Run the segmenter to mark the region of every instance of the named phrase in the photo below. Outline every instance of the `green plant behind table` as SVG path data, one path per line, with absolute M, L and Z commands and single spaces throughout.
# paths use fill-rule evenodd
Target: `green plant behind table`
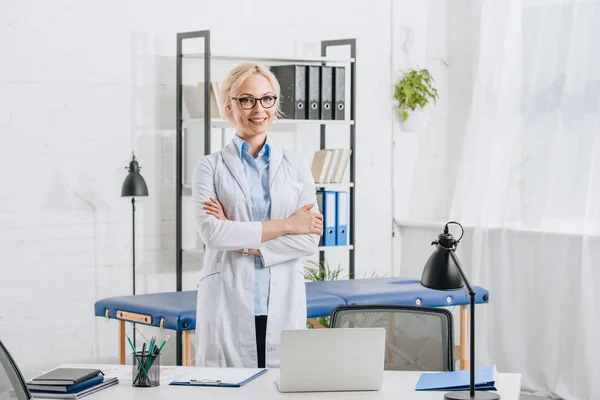
M 315 282 L 318 281 L 329 281 L 341 279 L 341 274 L 343 270 L 339 265 L 333 270 L 325 259 L 323 262 L 317 262 L 310 260 L 306 260 L 304 263 L 304 276 L 306 280 Z M 315 318 L 315 319 L 319 324 L 326 328 L 330 328 L 330 316 L 326 316 Z M 378 276 L 374 271 L 370 276 L 364 275 L 363 278 L 377 278 Z M 315 327 L 307 322 L 307 326 L 310 330 Z
M 306 280 L 313 281 L 327 281 L 339 279 L 342 269 L 339 265 L 336 269 L 331 269 L 327 261 L 317 262 L 310 260 L 306 260 L 304 264 L 304 276 Z M 314 319 L 325 328 L 329 328 L 330 317 L 328 316 L 320 317 Z M 315 327 L 308 323 L 307 326 L 309 329 Z
M 432 77 L 427 69 L 414 69 L 406 73 L 403 77 L 395 86 L 394 96 L 398 103 L 398 110 L 402 123 L 407 120 L 410 112 L 421 109 L 428 105 L 430 101 L 436 102 L 438 97 L 437 90 L 433 85 L 434 81 Z

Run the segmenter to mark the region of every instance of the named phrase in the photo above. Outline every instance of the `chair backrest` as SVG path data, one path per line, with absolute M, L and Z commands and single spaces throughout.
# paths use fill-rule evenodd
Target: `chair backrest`
M 6 348 L 0 340 L 0 399 L 21 400 L 29 400 L 31 397 L 24 378 L 21 373 L 17 365 Z
M 351 306 L 340 306 L 333 310 L 330 323 L 330 328 L 384 327 L 386 332 L 385 370 L 434 371 L 454 371 L 453 315 L 447 310 L 442 308 L 432 308 L 412 306 L 373 306 L 353 305 Z

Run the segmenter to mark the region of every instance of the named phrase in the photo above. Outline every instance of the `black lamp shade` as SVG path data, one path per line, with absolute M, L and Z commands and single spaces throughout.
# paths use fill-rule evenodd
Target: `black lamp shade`
M 454 263 L 447 248 L 452 248 L 453 244 L 453 238 L 451 234 L 447 233 L 443 233 L 438 236 L 438 242 L 436 248 L 427 261 L 422 274 L 421 284 L 428 288 L 438 290 L 455 290 L 463 288 L 464 282 L 458 268 Z
M 439 290 L 456 290 L 464 287 L 464 282 L 457 268 L 454 264 L 447 250 L 440 249 L 439 246 L 430 256 L 424 268 L 421 281 L 421 284 L 427 288 Z
M 139 172 L 140 168 L 138 163 L 134 155 L 129 167 L 129 172 L 124 181 L 122 186 L 121 195 L 122 197 L 133 196 L 148 196 L 148 191 L 146 183 L 144 179 Z

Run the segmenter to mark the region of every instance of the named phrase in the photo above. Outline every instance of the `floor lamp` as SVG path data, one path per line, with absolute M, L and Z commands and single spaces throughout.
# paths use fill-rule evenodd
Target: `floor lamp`
M 141 168 L 138 163 L 134 153 L 133 155 L 129 167 L 125 167 L 128 173 L 122 185 L 121 193 L 121 197 L 131 197 L 132 211 L 132 267 L 133 295 L 136 295 L 135 286 L 136 281 L 135 264 L 135 197 L 139 197 L 148 196 L 148 191 L 146 183 L 144 179 L 139 172 Z M 133 343 L 135 348 L 135 324 L 134 322 L 133 327 Z
M 461 267 L 458 259 L 455 254 L 457 246 L 465 231 L 459 223 L 451 221 L 447 223 L 444 228 L 444 232 L 438 236 L 438 241 L 432 242 L 432 245 L 436 245 L 436 249 L 429 258 L 424 268 L 422 276 L 421 283 L 425 287 L 437 290 L 457 290 L 463 288 L 466 284 L 470 301 L 470 386 L 469 391 L 459 391 L 446 393 L 444 398 L 448 400 L 462 400 L 466 399 L 483 400 L 493 400 L 500 399 L 499 395 L 493 392 L 475 391 L 475 324 L 474 320 L 475 302 L 475 293 Z M 458 240 L 454 240 L 453 234 L 449 233 L 448 225 L 455 224 L 461 228 L 461 235 Z

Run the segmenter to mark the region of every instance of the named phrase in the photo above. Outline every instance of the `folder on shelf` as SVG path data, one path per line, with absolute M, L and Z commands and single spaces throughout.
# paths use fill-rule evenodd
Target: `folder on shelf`
M 333 67 L 329 66 L 320 66 L 321 73 L 320 86 L 321 91 L 320 95 L 321 105 L 321 112 L 320 118 L 323 120 L 333 120 L 333 112 L 332 108 L 333 104 Z
M 345 78 L 346 72 L 345 67 L 334 67 L 333 76 L 333 90 L 334 112 L 334 120 L 345 120 Z
M 307 80 L 308 107 L 307 111 L 308 115 L 308 119 L 320 119 L 320 66 L 307 66 L 308 79 Z
M 306 92 L 307 87 L 306 78 L 306 73 L 307 69 L 305 65 L 282 65 L 278 66 L 270 66 L 271 70 L 279 82 L 281 90 L 280 97 L 280 104 L 282 113 L 284 114 L 283 118 L 288 119 L 306 119 L 306 99 L 307 101 Z
M 319 211 L 323 216 L 325 215 L 324 206 L 324 194 L 323 190 L 317 190 L 316 193 L 316 202 L 319 209 Z M 320 236 L 318 246 L 324 246 L 323 242 L 324 234 Z
M 415 390 L 433 390 L 446 391 L 469 390 L 470 386 L 470 370 L 453 371 L 433 373 L 422 373 L 417 384 Z M 496 390 L 495 386 L 495 365 L 475 368 L 475 388 L 481 390 Z
M 241 387 L 250 381 L 267 372 L 268 370 L 264 368 L 222 368 L 198 367 L 191 372 L 172 381 L 169 385 L 192 386 L 232 387 Z
M 315 183 L 326 183 L 325 178 L 331 163 L 332 157 L 332 152 L 327 149 L 322 149 L 314 153 L 311 168 L 313 179 Z
M 344 246 L 348 244 L 348 192 L 342 191 L 337 191 L 336 194 L 336 246 Z
M 323 218 L 324 222 L 323 231 L 323 246 L 336 246 L 336 191 L 329 191 L 325 190 L 323 193 Z

